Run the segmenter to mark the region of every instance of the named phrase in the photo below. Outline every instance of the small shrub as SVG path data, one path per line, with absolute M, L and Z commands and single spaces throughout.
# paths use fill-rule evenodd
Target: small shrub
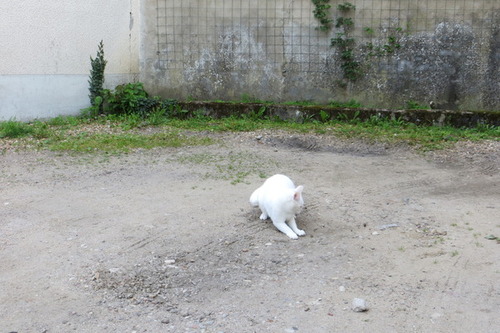
M 104 73 L 107 62 L 104 57 L 103 41 L 101 41 L 98 46 L 98 50 L 97 54 L 95 58 L 90 57 L 91 64 L 91 68 L 89 80 L 89 97 L 91 105 L 90 111 L 97 114 L 102 112 L 102 102 L 103 86 L 105 78 L 104 77 Z
M 106 89 L 102 89 L 102 96 L 96 97 L 96 105 L 82 110 L 81 117 L 89 119 L 98 119 L 97 115 L 106 116 L 99 118 L 114 119 L 122 123 L 122 127 L 127 130 L 138 126 L 157 125 L 163 124 L 167 119 L 172 118 L 185 119 L 189 116 L 189 112 L 181 109 L 178 105 L 177 101 L 173 99 L 164 99 L 158 96 L 150 96 L 141 82 L 123 84 L 116 86 L 114 90 Z
M 127 114 L 138 113 L 139 107 L 144 105 L 144 99 L 148 99 L 148 93 L 144 89 L 143 85 L 140 81 L 136 83 L 130 83 L 119 85 L 116 87 L 114 91 L 108 90 L 104 90 L 104 111 L 108 114 Z
M 329 121 L 331 117 L 329 113 L 323 110 L 320 110 L 319 116 L 320 115 L 321 122 L 325 122 Z

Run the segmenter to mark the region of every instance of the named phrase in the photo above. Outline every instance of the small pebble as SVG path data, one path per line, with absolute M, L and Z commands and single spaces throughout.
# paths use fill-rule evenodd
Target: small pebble
M 286 333 L 294 333 L 299 330 L 298 329 L 297 327 L 291 327 L 293 328 L 288 328 L 283 331 Z
M 443 316 L 441 315 L 443 314 L 436 312 L 431 315 L 431 319 L 432 319 L 434 320 L 439 318 Z
M 386 230 L 384 229 L 399 227 L 399 225 L 394 223 L 395 224 L 387 224 L 379 226 L 377 227 L 381 230 Z
M 355 298 L 352 303 L 352 310 L 355 312 L 364 312 L 368 310 L 365 300 L 360 298 Z

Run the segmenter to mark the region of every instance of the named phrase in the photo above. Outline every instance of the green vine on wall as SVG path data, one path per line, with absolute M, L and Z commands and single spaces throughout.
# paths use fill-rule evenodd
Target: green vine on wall
M 367 43 L 367 47 L 370 52 L 367 54 L 370 56 L 385 56 L 393 54 L 397 50 L 401 48 L 401 44 L 399 43 L 400 35 L 404 32 L 403 28 L 399 27 L 391 29 L 391 34 L 387 38 L 387 43 L 380 46 L 376 46 L 371 43 Z
M 325 31 L 330 31 L 333 20 L 329 18 L 329 10 L 332 6 L 328 4 L 331 0 L 312 0 L 313 5 L 314 4 L 315 8 L 313 11 L 314 17 L 318 20 L 320 24 L 319 26 L 315 28 L 316 30 Z
M 335 27 L 338 31 L 335 37 L 331 39 L 331 46 L 337 49 L 340 60 L 340 66 L 343 72 L 343 79 L 352 82 L 359 79 L 363 74 L 363 70 L 361 62 L 356 59 L 355 51 L 356 41 L 350 34 L 354 28 L 355 23 L 351 13 L 356 10 L 356 6 L 348 1 L 335 6 L 340 14 L 335 21 Z M 398 27 L 389 30 L 390 33 L 385 44 L 377 46 L 372 43 L 365 44 L 368 51 L 368 56 L 378 56 L 378 57 L 391 55 L 401 48 L 399 41 L 404 30 Z M 322 31 L 329 31 L 332 27 L 334 20 L 330 19 L 330 15 L 329 11 L 331 7 L 330 0 L 311 0 L 315 7 L 313 11 L 314 17 L 319 21 L 320 25 L 315 29 Z M 367 35 L 374 35 L 374 30 L 369 27 L 364 27 L 363 32 Z M 347 82 L 341 80 L 339 84 L 345 87 Z
M 355 5 L 352 4 L 348 2 L 344 2 L 346 3 L 339 4 L 337 7 L 338 10 L 342 12 L 349 12 L 350 10 L 354 10 L 356 9 Z
M 354 26 L 354 20 L 349 17 L 344 17 L 351 11 L 353 11 L 357 8 L 352 4 L 348 2 L 337 5 L 337 9 L 345 16 L 339 16 L 336 21 L 335 27 L 343 31 L 336 34 L 336 37 L 331 39 L 331 46 L 338 49 L 340 56 L 341 64 L 340 66 L 343 71 L 344 78 L 350 81 L 356 81 L 362 74 L 361 63 L 356 60 L 354 49 L 355 41 L 350 35 L 350 33 Z

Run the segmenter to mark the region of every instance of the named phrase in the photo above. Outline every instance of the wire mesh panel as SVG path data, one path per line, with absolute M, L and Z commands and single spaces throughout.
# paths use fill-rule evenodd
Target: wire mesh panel
M 294 16 L 300 20 L 310 19 L 311 2 L 301 2 L 305 8 L 283 1 L 243 1 L 239 0 L 209 1 L 199 1 L 195 0 L 179 1 L 157 0 L 158 12 L 157 20 L 158 42 L 158 52 L 159 58 L 163 65 L 169 68 L 184 68 L 193 62 L 207 56 L 207 52 L 231 53 L 237 59 L 266 56 L 266 62 L 279 65 L 283 62 L 285 38 L 284 29 L 285 24 L 290 24 L 291 32 L 302 33 L 290 23 Z M 304 43 L 293 49 L 298 55 L 311 45 L 310 40 L 310 33 L 303 36 Z M 247 68 L 247 61 L 236 62 L 237 67 Z
M 256 96 L 272 95 L 287 99 L 292 97 L 321 100 L 341 94 L 360 92 L 364 94 L 372 93 L 375 86 L 386 95 L 394 91 L 406 92 L 406 99 L 427 94 L 447 100 L 457 99 L 466 92 L 465 85 L 467 80 L 480 80 L 485 91 L 490 91 L 488 99 L 495 95 L 498 70 L 498 46 L 500 14 L 500 1 L 494 0 L 385 0 L 329 1 L 330 8 L 326 11 L 331 23 L 327 29 L 318 29 L 320 24 L 313 14 L 315 6 L 311 0 L 156 0 L 156 67 L 171 78 L 176 76 L 189 95 L 219 95 L 205 97 L 237 97 L 234 87 Z M 359 75 L 355 80 L 345 76 L 346 60 L 359 64 Z M 423 89 L 422 85 L 443 75 L 453 83 L 450 93 L 450 82 Z M 346 50 L 331 43 L 336 38 L 352 41 L 352 45 Z M 194 87 L 195 82 L 207 80 L 203 89 Z M 486 78 L 495 81 L 487 87 L 483 86 Z M 431 65 L 432 62 L 443 65 L 447 70 Z M 404 77 L 402 88 L 395 84 Z M 433 71 L 438 73 L 434 76 L 426 74 Z

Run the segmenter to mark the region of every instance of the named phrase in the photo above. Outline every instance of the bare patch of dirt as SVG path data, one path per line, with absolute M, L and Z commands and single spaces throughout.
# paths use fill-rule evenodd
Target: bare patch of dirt
M 0 158 L 0 316 L 4 332 L 412 332 L 493 332 L 499 327 L 500 271 L 499 244 L 488 235 L 500 236 L 500 146 L 499 142 L 461 143 L 450 149 L 423 155 L 401 147 L 341 140 L 317 135 L 296 135 L 264 131 L 256 133 L 210 134 L 221 142 L 213 146 L 146 150 L 115 156 L 6 151 Z M 258 218 L 259 212 L 248 204 L 249 195 L 270 175 L 284 173 L 303 186 L 306 207 L 296 220 L 307 235 L 294 242 Z M 354 312 L 351 308 L 354 297 L 366 300 L 368 312 Z

